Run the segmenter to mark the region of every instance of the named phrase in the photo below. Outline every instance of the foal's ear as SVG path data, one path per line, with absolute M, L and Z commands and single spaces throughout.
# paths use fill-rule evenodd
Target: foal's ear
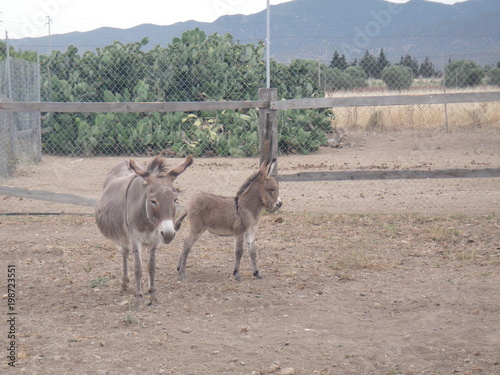
M 259 173 L 261 177 L 262 176 L 266 179 L 268 179 L 272 174 L 276 164 L 276 159 L 271 160 L 267 159 L 263 161 L 259 169 Z
M 274 170 L 276 166 L 276 159 L 271 160 L 273 161 L 267 161 L 266 178 L 267 180 L 274 172 Z
M 135 173 L 139 176 L 143 178 L 149 176 L 149 172 L 137 164 L 134 160 L 130 159 L 128 162 L 129 168 Z
M 192 155 L 189 155 L 184 161 L 183 163 L 174 169 L 169 172 L 168 175 L 171 178 L 172 182 L 176 178 L 182 173 L 193 163 L 193 159 Z

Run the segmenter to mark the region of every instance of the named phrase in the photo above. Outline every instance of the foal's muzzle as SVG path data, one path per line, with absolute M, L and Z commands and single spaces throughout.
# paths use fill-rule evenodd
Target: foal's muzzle
M 282 204 L 282 202 L 281 198 L 278 198 L 278 200 L 276 204 L 276 209 L 277 209 L 281 208 Z
M 282 201 L 281 198 L 278 198 L 276 202 L 272 208 L 267 210 L 270 212 L 273 212 L 278 210 L 282 205 Z

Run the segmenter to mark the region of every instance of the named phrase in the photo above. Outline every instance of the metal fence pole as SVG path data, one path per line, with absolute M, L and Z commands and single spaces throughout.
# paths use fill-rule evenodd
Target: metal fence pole
M 445 124 L 445 132 L 448 133 L 449 131 L 448 120 L 448 116 L 447 103 L 444 103 Z M 443 80 L 442 78 L 443 93 L 446 94 L 446 79 L 445 66 L 444 57 L 442 58 L 443 62 Z
M 270 44 L 271 46 L 270 37 L 270 0 L 267 0 L 266 22 L 266 88 L 270 88 Z
M 277 100 L 277 88 L 268 88 L 264 89 L 262 88 L 258 90 L 259 100 L 264 100 L 268 103 L 267 108 L 261 109 L 259 111 L 259 140 L 260 164 L 266 160 L 272 160 L 277 158 L 278 144 L 278 131 L 277 110 L 270 109 L 270 103 Z M 277 164 L 274 170 L 274 174 L 277 174 Z

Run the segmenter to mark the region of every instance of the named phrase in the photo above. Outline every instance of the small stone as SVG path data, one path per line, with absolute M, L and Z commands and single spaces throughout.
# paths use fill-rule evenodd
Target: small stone
M 290 367 L 282 369 L 281 369 L 278 374 L 281 375 L 291 375 L 295 374 L 295 372 L 294 368 Z
M 269 373 L 274 373 L 280 370 L 280 368 L 279 364 L 275 363 L 274 363 L 269 367 L 268 372 Z
M 186 333 L 191 333 L 192 331 L 192 329 L 188 327 L 185 328 L 181 330 L 183 331 L 181 332 Z
M 220 351 L 219 350 L 215 350 L 211 353 L 214 355 L 216 355 L 220 354 Z

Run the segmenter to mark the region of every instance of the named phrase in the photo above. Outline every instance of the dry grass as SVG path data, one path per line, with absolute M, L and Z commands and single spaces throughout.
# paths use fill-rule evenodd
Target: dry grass
M 462 216 L 424 216 L 415 214 L 393 215 L 300 214 L 280 214 L 279 224 L 272 224 L 276 220 L 274 216 L 264 216 L 261 225 L 260 244 L 267 254 L 271 254 L 282 264 L 287 266 L 279 270 L 280 277 L 295 279 L 308 270 L 314 269 L 317 274 L 335 274 L 341 280 L 349 280 L 355 270 L 384 270 L 397 268 L 407 263 L 407 258 L 413 261 L 437 264 L 444 262 L 456 262 L 457 266 L 472 264 L 500 264 L 500 259 L 496 253 L 486 250 L 496 247 L 498 231 L 498 217 L 494 215 Z M 272 238 L 272 242 L 261 243 L 266 236 Z M 274 259 L 268 259 L 272 264 Z M 479 233 L 485 233 L 479 237 Z
M 500 129 L 500 111 L 498 102 L 490 102 L 488 103 L 465 103 L 453 104 L 392 106 L 352 107 L 334 108 L 335 119 L 333 124 L 338 128 L 346 128 L 374 131 L 432 131 L 444 129 L 448 123 L 448 130 L 455 130 Z M 379 96 L 399 94 L 406 95 L 439 94 L 443 93 L 443 89 L 438 86 L 419 87 L 406 91 L 394 93 L 380 88 L 372 87 L 368 91 L 356 92 L 348 91 L 330 93 L 327 97 L 344 97 Z M 471 89 L 447 89 L 447 93 L 477 93 L 478 88 Z M 498 91 L 498 87 L 490 87 L 484 86 L 479 91 Z

